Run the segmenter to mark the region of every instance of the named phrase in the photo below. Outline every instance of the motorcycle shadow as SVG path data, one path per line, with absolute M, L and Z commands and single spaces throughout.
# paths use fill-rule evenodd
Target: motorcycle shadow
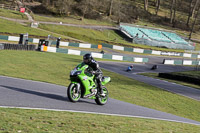
M 86 103 L 94 105 L 97 105 L 94 100 L 90 99 L 81 99 L 76 103 L 80 103 L 78 102 L 82 103 Z
M 58 100 L 66 102 L 68 102 L 72 103 L 68 98 L 68 97 L 63 96 L 55 94 L 40 92 L 33 90 L 29 90 L 27 89 L 14 87 L 10 86 L 0 85 L 2 87 L 12 90 L 19 92 L 26 93 L 26 94 L 30 94 L 38 96 L 47 98 L 52 99 Z M 96 104 L 96 103 L 80 99 L 81 100 L 77 102 L 79 102 L 92 104 Z
M 123 70 L 126 72 L 131 72 L 133 70 Z

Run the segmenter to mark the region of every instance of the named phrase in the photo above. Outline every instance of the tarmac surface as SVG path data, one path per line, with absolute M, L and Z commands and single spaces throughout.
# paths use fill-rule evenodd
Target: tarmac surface
M 100 62 L 100 67 L 101 67 L 107 70 L 123 75 L 136 80 L 143 82 L 148 84 L 159 88 L 165 90 L 178 94 L 184 96 L 200 101 L 200 90 L 185 86 L 169 82 L 162 80 L 156 79 L 149 77 L 144 76 L 142 75 L 138 75 L 138 73 L 148 73 L 168 72 L 172 72 L 185 71 L 194 70 L 194 68 L 192 67 L 183 66 L 167 65 L 161 65 L 163 64 L 158 65 L 158 69 L 154 70 L 151 70 L 152 64 L 135 64 L 120 62 L 115 62 L 103 61 L 105 62 Z M 129 72 L 125 72 L 129 65 L 133 65 L 133 71 Z

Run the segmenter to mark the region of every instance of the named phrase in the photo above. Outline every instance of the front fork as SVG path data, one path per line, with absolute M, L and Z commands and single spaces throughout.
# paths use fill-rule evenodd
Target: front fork
M 72 85 L 73 83 L 76 87 L 77 89 L 77 93 L 76 91 L 77 94 L 80 90 L 80 83 L 76 82 L 71 82 Z

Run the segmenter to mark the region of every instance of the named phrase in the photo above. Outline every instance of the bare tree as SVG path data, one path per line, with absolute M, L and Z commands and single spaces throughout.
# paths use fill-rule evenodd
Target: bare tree
M 147 11 L 148 9 L 148 0 L 144 0 L 144 10 Z
M 96 8 L 98 1 L 94 0 L 80 0 L 80 1 L 77 6 L 77 8 L 81 11 L 82 15 L 82 20 L 84 20 L 85 16 L 85 15 L 90 13 L 91 15 L 91 12 L 95 11 L 94 8 Z
M 192 9 L 192 16 L 190 16 L 194 18 L 194 16 L 197 6 L 199 2 L 199 0 L 196 0 L 195 3 L 194 7 Z
M 171 4 L 170 13 L 170 23 L 173 23 L 175 18 L 176 4 L 176 0 L 171 0 Z
M 55 4 L 57 8 L 57 10 L 61 16 L 68 14 L 69 14 L 70 11 L 72 6 L 73 6 L 74 2 L 73 0 L 57 0 L 56 4 Z
M 112 14 L 113 2 L 115 0 L 110 0 L 109 12 L 108 16 L 111 16 Z
M 188 18 L 186 24 L 188 27 L 189 25 L 190 19 L 192 15 L 192 6 L 193 0 L 190 0 L 190 4 L 188 14 Z
M 189 41 L 191 39 L 193 31 L 194 31 L 194 27 L 196 23 L 199 13 L 200 8 L 200 4 L 197 9 L 197 13 L 196 13 L 194 22 L 193 22 L 191 31 L 189 35 Z
M 156 9 L 155 10 L 157 16 L 158 13 L 159 8 L 160 10 L 160 0 L 156 0 L 156 4 L 154 5 L 156 5 Z
M 122 11 L 123 11 L 123 9 L 122 2 L 120 1 L 115 1 L 113 4 L 113 12 L 117 19 L 117 23 L 120 23 L 122 18 L 124 17 L 124 15 Z
M 177 0 L 175 0 L 174 7 L 173 22 L 173 26 L 175 24 L 176 18 L 176 14 L 177 6 L 176 8 L 177 2 Z
M 42 3 L 43 4 L 46 6 L 49 6 L 51 2 L 51 0 L 43 0 Z

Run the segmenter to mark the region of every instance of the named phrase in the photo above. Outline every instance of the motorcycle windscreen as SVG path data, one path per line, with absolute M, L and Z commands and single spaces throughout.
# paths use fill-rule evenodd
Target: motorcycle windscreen
M 103 77 L 102 80 L 102 85 L 104 85 L 111 81 L 111 78 L 109 77 Z

